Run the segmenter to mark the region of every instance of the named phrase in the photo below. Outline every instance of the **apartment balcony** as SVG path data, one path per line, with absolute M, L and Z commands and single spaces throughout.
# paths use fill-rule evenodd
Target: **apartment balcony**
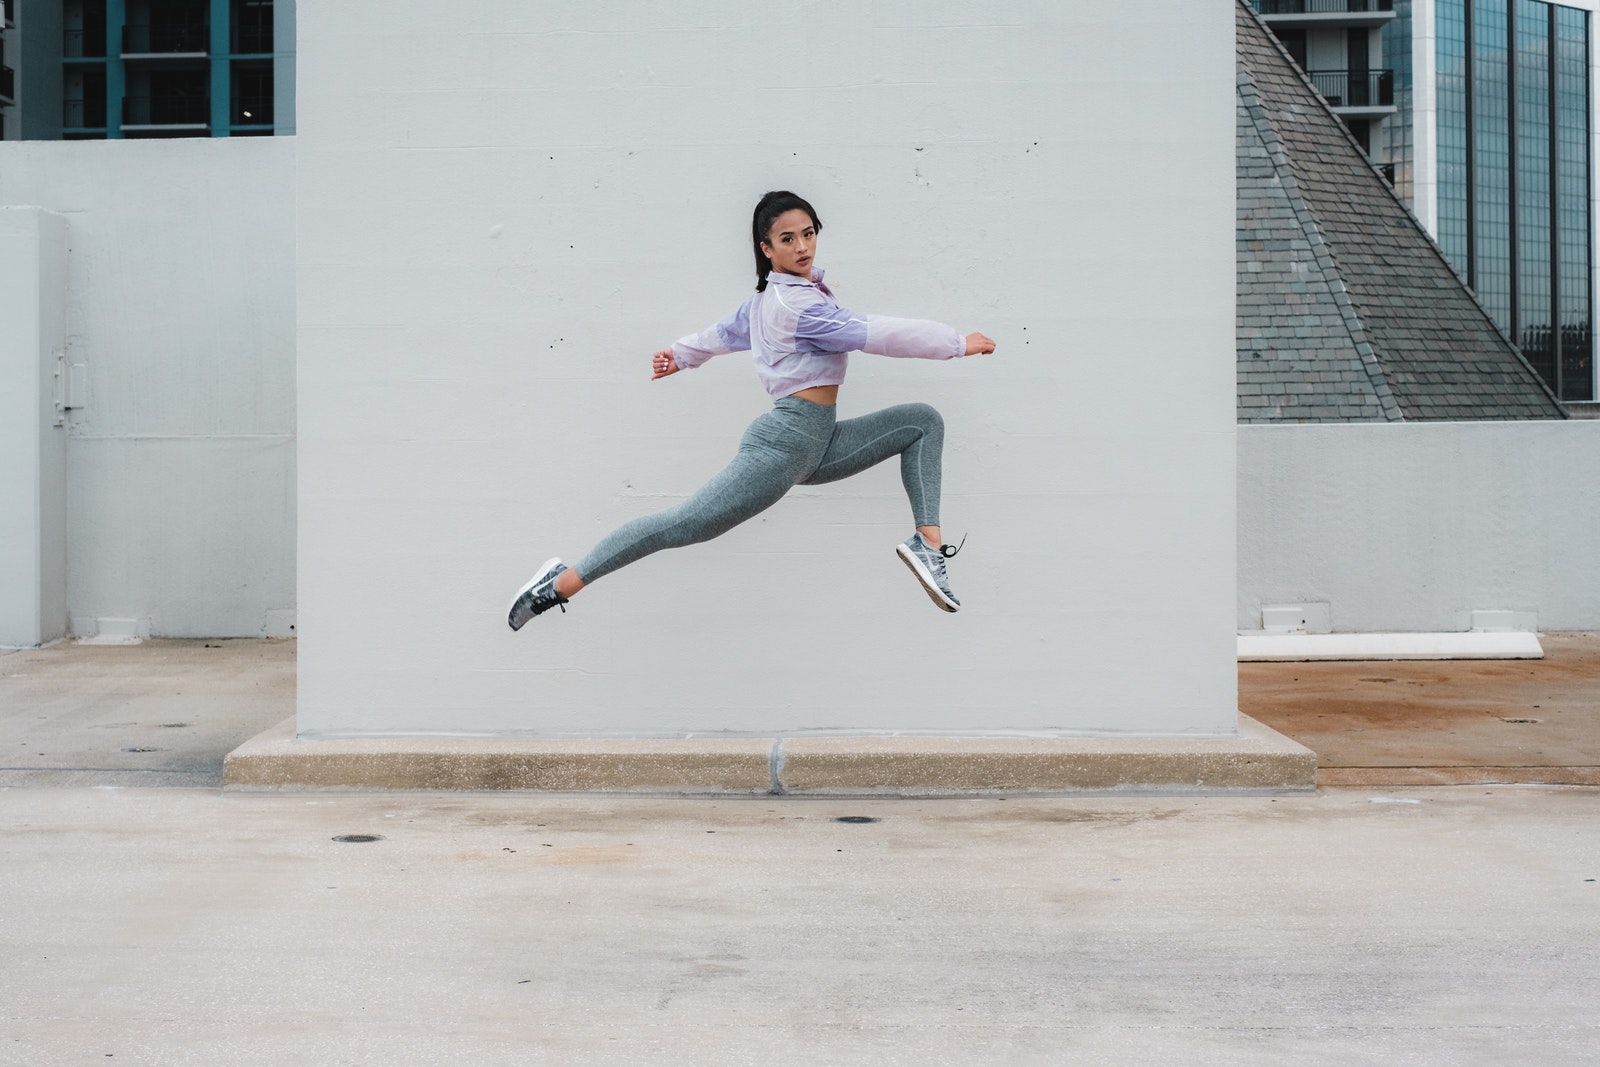
M 15 73 L 12 67 L 6 66 L 0 66 L 0 105 L 15 105 Z
M 123 27 L 122 48 L 123 59 L 156 58 L 161 59 L 184 58 L 205 58 L 209 55 L 210 31 L 206 25 L 199 23 L 180 23 L 176 24 L 128 24 Z
M 170 95 L 166 96 L 127 96 L 122 100 L 122 131 L 198 131 L 210 129 L 210 101 L 204 96 Z
M 272 24 L 263 25 L 242 26 L 235 29 L 234 52 L 241 55 L 271 55 L 274 50 L 274 37 Z
M 3 0 L 3 19 L 5 28 L 11 28 L 15 26 L 15 0 Z
M 63 46 L 63 58 L 68 60 L 83 59 L 103 60 L 107 57 L 105 25 L 101 24 L 78 29 L 69 29 L 64 31 Z
M 1254 0 L 1258 12 L 1266 23 L 1273 28 L 1368 27 L 1382 25 L 1394 19 L 1393 0 Z
M 106 119 L 107 112 L 106 101 L 103 94 L 95 99 L 69 99 L 64 101 L 63 114 L 63 128 L 70 131 L 83 130 L 104 130 L 107 124 Z
M 1336 114 L 1346 118 L 1363 119 L 1378 119 L 1395 113 L 1392 70 L 1376 69 L 1363 71 L 1307 71 L 1308 75 L 1317 91 L 1325 98 Z
M 242 96 L 236 100 L 232 121 L 235 126 L 256 126 L 271 127 L 274 121 L 274 99 L 269 96 Z

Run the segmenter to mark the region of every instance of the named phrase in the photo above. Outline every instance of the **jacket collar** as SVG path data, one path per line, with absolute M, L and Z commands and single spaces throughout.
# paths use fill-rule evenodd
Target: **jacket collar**
M 813 270 L 811 279 L 803 279 L 797 276 L 776 271 L 771 271 L 768 275 L 768 281 L 775 284 L 801 286 L 822 283 L 825 275 L 825 270 L 819 268 Z

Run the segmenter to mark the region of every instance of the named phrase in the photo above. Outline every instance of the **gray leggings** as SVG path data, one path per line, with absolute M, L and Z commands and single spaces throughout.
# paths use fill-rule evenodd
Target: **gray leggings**
M 788 396 L 750 424 L 731 463 L 692 496 L 674 508 L 628 522 L 609 535 L 575 566 L 579 577 L 588 584 L 651 553 L 710 540 L 772 506 L 796 484 L 820 484 L 847 478 L 897 454 L 901 456 L 901 474 L 916 526 L 938 526 L 944 420 L 932 406 L 919 403 L 899 405 L 856 418 L 836 422 L 835 408 Z

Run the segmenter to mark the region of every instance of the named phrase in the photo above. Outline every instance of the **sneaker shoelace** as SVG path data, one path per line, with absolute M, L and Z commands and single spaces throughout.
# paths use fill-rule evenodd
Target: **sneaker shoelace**
M 555 588 L 555 575 L 551 579 L 532 590 L 527 594 L 529 605 L 535 615 L 541 614 L 553 606 L 560 607 L 561 612 L 565 614 L 565 604 L 570 601 L 558 593 Z
M 943 545 L 936 549 L 928 545 L 925 539 L 921 542 L 929 552 L 925 558 L 939 585 L 944 588 L 948 589 L 948 579 L 946 567 L 946 561 L 956 555 L 964 545 L 965 535 L 958 546 Z

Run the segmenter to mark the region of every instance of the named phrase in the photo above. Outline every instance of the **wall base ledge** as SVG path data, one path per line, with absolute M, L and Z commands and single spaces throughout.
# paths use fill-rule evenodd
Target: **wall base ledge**
M 1213 794 L 1312 792 L 1316 785 L 1316 757 L 1310 750 L 1249 717 L 1240 716 L 1237 735 L 1216 737 L 1140 736 L 1061 738 L 917 735 L 791 736 L 781 738 L 513 739 L 407 737 L 313 740 L 297 739 L 293 717 L 253 738 L 226 756 L 223 781 L 227 790 L 501 790 L 618 793 L 645 795 L 968 796 L 1023 794 Z

